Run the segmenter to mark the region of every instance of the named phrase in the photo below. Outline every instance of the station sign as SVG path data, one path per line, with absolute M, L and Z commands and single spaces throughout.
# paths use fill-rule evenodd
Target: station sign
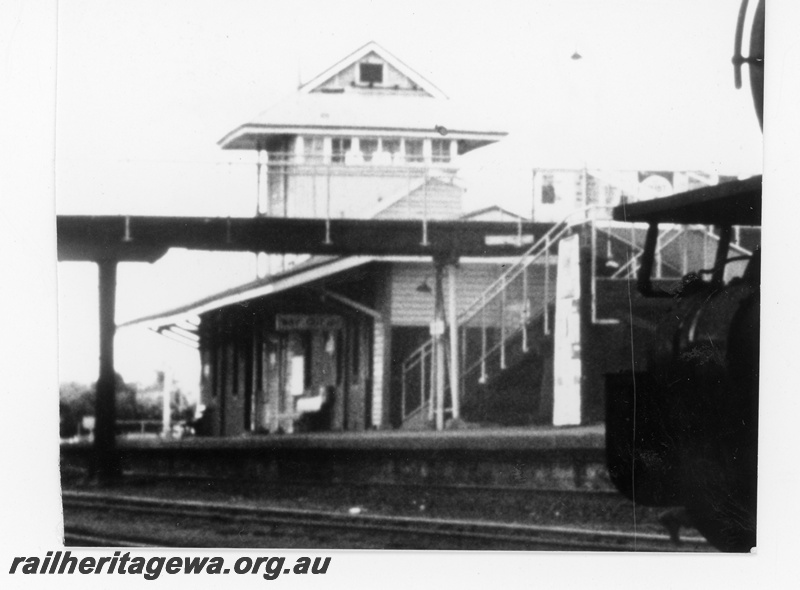
M 534 242 L 534 235 L 530 234 L 508 234 L 504 235 L 486 235 L 484 238 L 484 242 L 486 246 L 519 246 L 532 245 Z
M 344 322 L 342 317 L 337 315 L 315 314 L 276 314 L 276 331 L 330 331 L 341 330 L 344 326 Z

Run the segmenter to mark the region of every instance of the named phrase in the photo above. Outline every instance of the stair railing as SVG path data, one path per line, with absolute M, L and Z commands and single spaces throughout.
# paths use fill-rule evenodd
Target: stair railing
M 555 300 L 554 257 L 559 240 L 581 227 L 590 226 L 593 250 L 592 269 L 592 320 L 600 324 L 609 321 L 596 318 L 597 276 L 595 271 L 598 257 L 596 233 L 601 232 L 633 248 L 635 252 L 610 278 L 622 279 L 635 276 L 643 249 L 635 233 L 629 238 L 610 231 L 607 222 L 591 214 L 604 207 L 591 206 L 577 211 L 555 225 L 516 260 L 469 305 L 460 312 L 457 318 L 459 345 L 459 376 L 462 392 L 468 392 L 470 387 L 487 382 L 491 375 L 510 366 L 511 347 L 519 340 L 517 352 L 528 353 L 530 346 L 529 331 L 534 322 L 541 320 L 543 334 L 549 335 L 551 327 L 550 309 Z M 433 340 L 429 339 L 404 360 L 402 367 L 402 414 L 404 422 L 427 410 L 431 419 L 433 407 L 432 401 L 434 384 Z M 699 232 L 703 238 L 719 239 L 704 226 L 673 226 L 666 226 L 659 237 L 658 248 L 659 255 L 689 231 Z M 685 274 L 675 264 L 661 260 L 661 267 L 668 267 L 678 276 Z M 531 280 L 534 269 L 542 269 L 537 281 Z M 446 381 L 444 398 L 447 402 L 450 383 Z M 749 253 L 739 246 L 736 252 Z M 469 381 L 474 374 L 478 378 Z
M 477 382 L 484 383 L 489 377 L 489 359 L 497 355 L 500 370 L 507 367 L 510 342 L 521 334 L 521 352 L 527 352 L 529 346 L 527 328 L 535 320 L 543 317 L 543 332 L 548 335 L 550 330 L 550 316 L 549 307 L 555 300 L 555 282 L 551 277 L 551 256 L 560 239 L 571 233 L 578 227 L 591 222 L 593 218 L 590 213 L 599 207 L 589 207 L 576 211 L 550 229 L 515 261 L 470 304 L 457 317 L 461 348 L 459 357 L 460 377 L 464 385 L 467 376 L 480 370 Z M 433 379 L 427 373 L 433 365 L 431 358 L 435 349 L 431 338 L 411 353 L 402 364 L 402 416 L 404 422 L 426 407 L 432 408 Z M 536 291 L 531 287 L 530 270 L 543 266 L 543 290 Z M 479 332 L 477 358 L 472 358 L 471 349 L 477 345 L 472 338 Z M 445 384 L 445 394 L 450 390 L 450 383 Z

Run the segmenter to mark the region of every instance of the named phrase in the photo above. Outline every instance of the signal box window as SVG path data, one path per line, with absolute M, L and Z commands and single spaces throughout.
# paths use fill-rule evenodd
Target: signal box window
M 554 179 L 552 174 L 546 174 L 543 176 L 542 187 L 542 193 L 541 202 L 544 204 L 554 204 L 556 201 L 556 196 L 554 184 Z
M 304 143 L 305 161 L 311 163 L 321 163 L 323 160 L 323 137 L 305 137 Z
M 432 142 L 432 158 L 434 162 L 445 163 L 450 162 L 450 140 L 434 139 Z
M 351 138 L 332 138 L 332 146 L 331 161 L 334 163 L 344 163 L 346 154 L 351 148 Z
M 387 139 L 382 139 L 382 150 L 392 155 L 399 153 L 400 147 L 400 139 L 396 138 L 391 138 Z
M 361 63 L 359 66 L 359 79 L 360 83 L 370 85 L 383 83 L 383 64 Z
M 378 148 L 378 139 L 361 139 L 359 143 L 363 158 L 364 162 L 371 162 L 375 153 Z
M 423 162 L 423 140 L 406 140 L 405 145 L 406 162 Z

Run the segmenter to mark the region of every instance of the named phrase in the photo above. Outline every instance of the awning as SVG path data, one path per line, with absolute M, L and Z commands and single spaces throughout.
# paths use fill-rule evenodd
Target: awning
M 540 237 L 553 225 L 523 221 L 411 220 L 288 218 L 258 217 L 240 218 L 159 217 L 150 216 L 57 216 L 58 259 L 64 261 L 77 260 L 156 261 L 171 247 L 202 250 L 305 254 L 329 256 L 370 256 L 393 255 L 435 256 L 511 256 L 523 253 L 530 241 L 529 236 Z
M 613 213 L 614 220 L 630 222 L 757 226 L 761 225 L 762 175 L 743 180 L 733 181 L 697 189 L 667 197 L 652 200 L 620 205 L 614 208 Z
M 209 311 L 256 298 L 276 294 L 300 286 L 309 286 L 322 279 L 366 264 L 375 259 L 368 257 L 349 257 L 345 258 L 327 257 L 314 257 L 280 274 L 269 276 L 201 299 L 176 308 L 133 320 L 119 325 L 118 327 L 141 325 L 159 332 L 169 329 L 176 325 L 180 327 L 187 318 L 191 319 Z

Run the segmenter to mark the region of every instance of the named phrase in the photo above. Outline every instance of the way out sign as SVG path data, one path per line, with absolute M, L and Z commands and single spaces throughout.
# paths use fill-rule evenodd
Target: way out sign
M 276 330 L 281 331 L 330 331 L 341 330 L 344 325 L 342 316 L 319 314 L 277 314 L 276 319 Z

